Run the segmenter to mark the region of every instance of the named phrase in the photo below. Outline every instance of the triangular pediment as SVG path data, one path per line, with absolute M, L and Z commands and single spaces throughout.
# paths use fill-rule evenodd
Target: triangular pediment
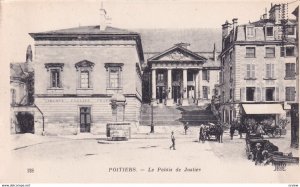
M 163 52 L 156 55 L 149 59 L 147 60 L 150 61 L 203 61 L 207 60 L 207 59 L 183 47 L 179 46 L 175 46 Z

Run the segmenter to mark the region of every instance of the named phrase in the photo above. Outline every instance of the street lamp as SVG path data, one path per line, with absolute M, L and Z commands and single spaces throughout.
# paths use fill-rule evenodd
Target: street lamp
M 153 105 L 151 102 L 151 123 L 150 127 L 151 127 L 150 133 L 154 133 L 154 129 L 153 118 Z

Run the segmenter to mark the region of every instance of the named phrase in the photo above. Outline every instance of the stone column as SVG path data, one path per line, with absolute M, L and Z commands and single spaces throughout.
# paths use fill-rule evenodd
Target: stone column
M 198 86 L 199 82 L 199 69 L 196 73 L 195 78 L 195 94 L 194 94 L 196 102 L 197 102 L 199 90 L 199 84 Z
M 156 69 L 152 69 L 152 101 L 151 101 L 154 106 L 158 105 L 157 104 L 156 97 Z
M 202 87 L 202 83 L 201 85 L 202 81 L 202 69 L 200 69 L 198 75 L 198 94 L 197 92 L 198 96 L 198 106 L 202 104 L 201 99 L 202 101 L 202 90 L 203 92 Z
M 168 69 L 167 72 L 168 70 L 168 79 L 167 77 L 168 84 L 167 88 L 168 96 L 166 105 L 169 106 L 173 106 L 172 91 L 172 69 Z
M 182 106 L 188 106 L 189 104 L 188 105 L 187 94 L 188 90 L 187 89 L 187 69 L 183 69 L 183 87 L 184 91 L 183 95 Z

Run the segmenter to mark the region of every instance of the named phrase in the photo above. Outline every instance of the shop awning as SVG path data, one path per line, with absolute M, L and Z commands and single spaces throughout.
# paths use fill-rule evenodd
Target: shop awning
M 243 107 L 246 114 L 281 114 L 286 112 L 283 109 L 281 104 L 242 104 Z

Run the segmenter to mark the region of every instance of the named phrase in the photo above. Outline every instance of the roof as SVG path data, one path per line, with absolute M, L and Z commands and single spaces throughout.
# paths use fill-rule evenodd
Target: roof
M 280 114 L 285 113 L 281 104 L 242 104 L 244 110 L 246 114 Z
M 10 63 L 10 74 L 11 80 L 16 79 L 20 80 L 21 79 L 25 78 L 27 74 L 26 74 L 28 67 L 26 62 L 22 62 L 24 63 Z
M 100 30 L 100 26 L 99 25 L 95 25 L 93 26 L 81 26 L 72 28 L 56 30 L 43 32 L 39 32 L 38 34 L 137 34 L 136 32 L 132 32 L 127 30 L 109 26 L 106 27 L 105 30 Z

